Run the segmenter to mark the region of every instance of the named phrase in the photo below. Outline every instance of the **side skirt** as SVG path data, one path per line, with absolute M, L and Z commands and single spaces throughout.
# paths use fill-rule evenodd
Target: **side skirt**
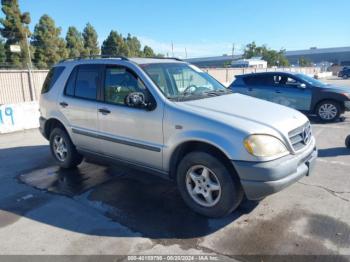
M 165 179 L 172 180 L 170 177 L 169 172 L 168 172 L 151 167 L 143 165 L 143 164 L 133 162 L 109 156 L 99 153 L 93 152 L 89 150 L 82 148 L 77 147 L 77 151 L 81 154 L 85 156 L 85 157 L 94 161 L 96 161 L 96 163 L 101 164 L 99 163 L 106 165 L 110 164 L 113 165 L 130 167 L 137 170 L 146 172 L 160 177 Z

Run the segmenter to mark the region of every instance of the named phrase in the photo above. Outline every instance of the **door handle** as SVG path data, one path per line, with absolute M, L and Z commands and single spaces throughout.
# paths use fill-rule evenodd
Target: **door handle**
M 274 91 L 277 93 L 281 93 L 281 91 L 277 90 L 278 91 Z
M 253 91 L 253 89 L 252 88 L 248 88 L 248 91 Z
M 104 115 L 110 114 L 112 112 L 110 110 L 103 108 L 97 110 Z
M 60 106 L 64 108 L 68 106 L 68 103 L 64 102 L 60 102 L 60 104 L 59 102 Z

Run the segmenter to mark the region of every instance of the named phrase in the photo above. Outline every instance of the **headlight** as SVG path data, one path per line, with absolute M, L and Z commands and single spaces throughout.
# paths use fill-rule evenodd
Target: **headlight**
M 267 135 L 252 135 L 250 136 L 244 140 L 244 145 L 247 151 L 251 154 L 258 157 L 270 157 L 283 155 L 287 153 L 288 152 L 285 146 L 282 141 L 281 141 L 277 138 L 273 136 Z

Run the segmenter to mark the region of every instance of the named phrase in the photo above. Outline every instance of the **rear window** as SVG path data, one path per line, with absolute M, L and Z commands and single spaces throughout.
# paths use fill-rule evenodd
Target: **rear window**
M 60 66 L 58 67 L 53 67 L 49 72 L 47 75 L 42 88 L 41 93 L 43 94 L 49 92 L 50 90 L 53 86 L 59 77 L 62 73 L 64 69 L 64 67 Z

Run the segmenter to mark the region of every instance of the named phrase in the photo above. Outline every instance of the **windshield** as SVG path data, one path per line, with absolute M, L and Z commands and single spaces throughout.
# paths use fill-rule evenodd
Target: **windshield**
M 158 87 L 165 95 L 167 98 L 180 101 L 185 100 L 199 99 L 211 96 L 221 95 L 230 93 L 230 90 L 227 89 L 215 79 L 195 66 L 184 63 L 159 63 L 155 64 L 146 64 L 141 66 Z
M 299 78 L 311 85 L 313 86 L 320 87 L 325 87 L 329 84 L 327 84 L 315 79 L 315 78 L 310 77 L 304 74 L 296 74 Z

